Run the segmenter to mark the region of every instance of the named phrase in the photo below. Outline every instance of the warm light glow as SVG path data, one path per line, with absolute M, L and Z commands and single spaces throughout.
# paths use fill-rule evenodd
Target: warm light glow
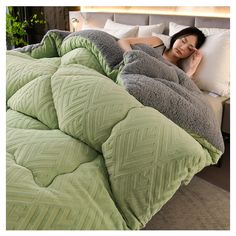
M 223 7 L 193 7 L 175 6 L 171 7 L 141 6 L 81 6 L 81 12 L 106 12 L 127 13 L 134 13 L 153 14 L 174 15 L 178 15 L 199 16 L 220 17 L 229 18 L 230 16 L 230 7 L 227 6 Z
M 73 27 L 72 31 L 73 29 L 73 32 L 77 31 L 77 27 L 79 23 L 79 20 L 77 18 L 73 17 L 71 20 L 71 23 Z

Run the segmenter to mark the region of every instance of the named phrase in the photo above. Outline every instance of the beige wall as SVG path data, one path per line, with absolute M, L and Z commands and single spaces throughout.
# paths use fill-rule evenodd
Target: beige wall
M 226 17 L 230 17 L 230 7 L 224 6 L 226 7 L 212 7 L 214 6 L 208 7 L 196 7 L 192 6 L 188 7 L 180 6 L 167 7 L 147 6 L 111 6 L 113 7 L 105 6 L 82 6 L 80 7 L 82 12 L 115 12 L 136 13 L 163 14 L 180 15 L 186 15 L 203 16 L 207 16 Z

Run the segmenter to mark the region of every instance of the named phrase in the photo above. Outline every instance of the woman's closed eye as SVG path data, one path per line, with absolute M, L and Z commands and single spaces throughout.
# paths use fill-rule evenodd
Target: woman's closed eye
M 195 48 L 194 46 L 190 44 L 188 47 L 189 52 L 193 52 Z M 183 44 L 189 43 L 188 42 L 188 40 L 186 38 L 182 38 L 181 40 Z
M 189 51 L 192 52 L 193 52 L 195 48 L 194 47 L 190 45 L 188 48 Z
M 187 42 L 186 38 L 182 38 L 181 42 L 182 40 L 182 43 L 186 44 L 184 43 L 188 43 Z

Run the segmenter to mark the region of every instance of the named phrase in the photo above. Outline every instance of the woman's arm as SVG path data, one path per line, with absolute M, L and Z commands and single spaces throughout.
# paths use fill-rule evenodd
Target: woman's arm
M 134 44 L 146 44 L 152 47 L 158 46 L 159 45 L 163 43 L 158 37 L 156 37 L 152 36 L 152 37 L 133 38 L 126 38 L 118 40 L 118 44 L 124 51 L 128 51 L 132 50 L 131 45 Z
M 191 79 L 192 77 L 196 71 L 197 68 L 201 61 L 203 56 L 201 52 L 198 50 L 197 50 L 188 58 L 187 63 L 185 70 L 186 73 Z

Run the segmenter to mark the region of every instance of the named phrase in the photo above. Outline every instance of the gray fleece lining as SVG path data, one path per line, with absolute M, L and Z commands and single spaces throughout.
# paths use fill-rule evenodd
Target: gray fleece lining
M 138 45 L 138 50 L 129 51 L 124 54 L 124 61 L 125 65 L 119 76 L 119 79 L 128 91 L 132 95 L 145 106 L 149 106 L 155 108 L 181 127 L 186 130 L 199 135 L 204 138 L 210 143 L 222 152 L 224 151 L 224 143 L 219 125 L 212 109 L 204 97 L 202 93 L 192 80 L 179 68 L 165 61 L 161 54 L 149 47 L 147 51 L 147 46 L 142 46 Z M 151 51 L 152 51 L 151 55 L 147 54 Z

